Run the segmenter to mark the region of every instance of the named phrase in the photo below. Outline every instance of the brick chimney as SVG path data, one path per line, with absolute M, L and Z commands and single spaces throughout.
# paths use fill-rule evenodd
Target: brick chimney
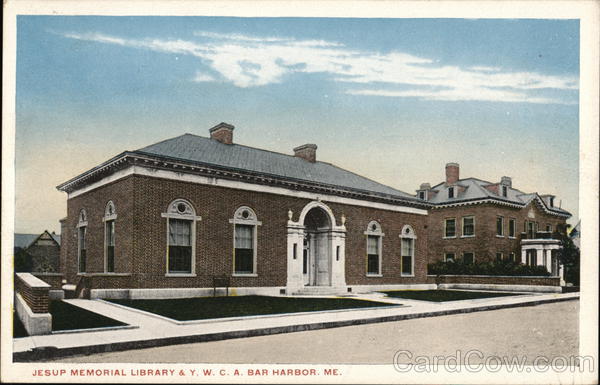
M 316 162 L 316 155 L 317 145 L 315 144 L 304 144 L 293 149 L 294 153 L 294 156 L 297 157 L 301 158 L 309 162 L 314 163 Z
M 446 172 L 446 184 L 455 184 L 459 179 L 459 164 L 457 163 L 447 163 L 445 168 Z
M 233 134 L 234 126 L 227 123 L 222 122 L 209 129 L 211 139 L 213 139 L 225 144 L 233 144 Z

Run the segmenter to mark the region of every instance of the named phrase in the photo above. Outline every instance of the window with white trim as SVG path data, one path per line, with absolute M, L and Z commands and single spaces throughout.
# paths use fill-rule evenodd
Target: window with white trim
M 415 239 L 417 238 L 413 229 L 410 225 L 405 225 L 402 229 L 400 236 L 401 240 L 401 276 L 414 276 L 414 265 L 415 243 Z
M 462 236 L 465 237 L 471 237 L 475 236 L 475 225 L 474 216 L 465 216 L 467 217 L 462 217 Z
M 497 216 L 496 227 L 496 235 L 499 236 L 504 236 L 504 217 L 500 216 Z
M 195 274 L 195 259 L 196 221 L 202 219 L 196 216 L 196 212 L 191 203 L 183 199 L 175 199 L 168 207 L 167 212 L 161 215 L 167 219 L 167 251 L 166 260 L 167 274 L 178 275 L 186 275 Z
M 448 190 L 448 198 L 454 198 L 454 187 L 449 187 Z
M 514 238 L 516 233 L 516 219 L 511 218 L 510 220 L 509 218 L 508 235 L 510 238 Z
M 472 252 L 463 252 L 462 259 L 463 259 L 463 263 L 468 264 L 474 264 L 475 260 L 474 253 Z
M 448 252 L 444 254 L 444 261 L 447 262 L 454 262 L 455 260 L 455 253 L 451 252 Z
M 496 260 L 497 262 L 501 262 L 503 259 L 503 253 L 501 252 L 496 252 Z
M 257 219 L 256 213 L 250 208 L 246 206 L 242 206 L 235 211 L 234 216 L 230 221 L 234 226 L 234 252 L 233 275 L 255 275 L 257 270 L 257 226 L 262 225 Z
M 105 235 L 104 240 L 104 272 L 111 273 L 115 272 L 115 228 L 116 212 L 114 204 L 112 201 L 109 201 L 106 206 L 103 220 L 104 224 Z
M 452 238 L 456 237 L 456 219 L 454 218 L 446 218 L 444 222 L 444 238 Z
M 367 237 L 367 275 L 380 275 L 381 273 L 382 238 L 384 235 L 381 228 L 381 225 L 375 221 L 371 221 L 367 227 L 365 234 Z
M 516 254 L 514 252 L 510 252 L 509 255 L 509 261 L 514 263 L 515 261 L 516 263 Z
M 502 186 L 502 195 L 503 197 L 507 197 L 508 187 L 506 186 Z
M 78 241 L 78 273 L 85 273 L 87 269 L 87 248 L 86 244 L 87 224 L 87 214 L 85 209 L 81 209 L 79 214 L 77 227 Z

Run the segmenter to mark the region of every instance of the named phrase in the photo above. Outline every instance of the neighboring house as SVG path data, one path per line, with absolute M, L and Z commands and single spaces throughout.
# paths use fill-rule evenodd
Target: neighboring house
M 28 234 L 14 233 L 14 240 L 15 270 L 44 273 L 52 273 L 60 271 L 60 235 L 55 234 L 54 232 L 50 233 L 46 230 L 41 234 Z
M 566 221 L 572 214 L 556 206 L 554 195 L 539 195 L 535 193 L 525 193 L 513 187 L 511 178 L 505 176 L 498 182 L 489 182 L 474 178 L 459 179 L 459 164 L 449 162 L 446 166 L 446 180 L 432 187 L 427 183 L 422 184 L 416 195 L 421 200 L 432 204 L 428 217 L 429 255 L 432 262 L 438 260 L 461 259 L 468 264 L 478 261 L 510 260 L 530 265 L 544 265 L 552 275 L 561 275 L 557 252 L 560 243 L 554 232 L 566 227 Z
M 315 292 L 324 288 L 338 292 L 423 283 L 427 281 L 427 203 L 405 193 L 327 163 L 316 160 L 317 145 L 308 144 L 294 148 L 294 156 L 233 144 L 233 126 L 222 123 L 210 129 L 210 138 L 187 134 L 163 141 L 135 151 L 124 152 L 57 187 L 68 194 L 67 217 L 62 221 L 64 274 L 69 283 L 78 284 L 81 277 L 101 295 L 126 295 L 118 289 L 141 289 L 136 296 L 169 295 L 176 288 L 211 288 L 216 277 L 227 276 L 238 293 L 276 293 Z
M 580 249 L 581 226 L 580 221 L 578 221 L 578 223 L 570 230 L 569 235 L 573 242 L 575 246 L 579 249 Z

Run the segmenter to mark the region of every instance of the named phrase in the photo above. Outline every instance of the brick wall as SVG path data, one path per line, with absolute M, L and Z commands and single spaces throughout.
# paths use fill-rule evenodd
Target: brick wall
M 70 283 L 77 283 L 77 241 L 76 234 L 77 216 L 81 208 L 85 208 L 88 216 L 87 252 L 89 273 L 102 272 L 104 261 L 103 238 L 104 234 L 102 218 L 106 204 L 111 199 L 115 204 L 117 218 L 115 222 L 115 261 L 117 273 L 131 273 L 131 277 L 114 279 L 94 280 L 94 287 L 119 288 L 212 287 L 212 277 L 216 275 L 231 275 L 233 270 L 233 225 L 229 221 L 238 207 L 247 206 L 253 209 L 262 225 L 258 227 L 257 264 L 257 277 L 231 277 L 231 286 L 243 287 L 285 286 L 287 279 L 287 212 L 292 209 L 294 222 L 298 220 L 301 210 L 311 200 L 258 192 L 252 192 L 135 175 L 131 176 L 68 200 L 68 212 L 62 246 L 68 250 L 65 254 L 65 271 Z M 324 202 L 333 210 L 337 223 L 341 224 L 341 214 L 346 215 L 346 280 L 348 284 L 379 284 L 424 282 L 426 278 L 427 246 L 426 216 Z M 166 265 L 167 219 L 161 217 L 170 202 L 181 197 L 191 203 L 202 220 L 196 223 L 196 277 L 165 277 Z M 377 220 L 383 228 L 382 267 L 383 277 L 366 278 L 366 238 L 364 231 L 371 220 Z M 400 230 L 406 224 L 411 225 L 416 233 L 415 277 L 400 277 Z
M 58 273 L 35 273 L 34 271 L 33 275 L 38 278 L 50 285 L 50 290 L 61 290 L 62 288 L 62 281 L 63 277 L 62 274 Z
M 41 245 L 35 244 L 27 248 L 27 252 L 32 258 L 32 272 L 58 272 L 60 268 L 59 258 L 60 256 L 60 247 L 57 245 Z
M 457 275 L 452 275 L 428 276 L 428 277 L 428 283 L 447 284 L 485 284 L 508 285 L 521 285 L 544 286 L 560 286 L 560 277 L 531 277 L 505 276 Z
M 429 239 L 429 262 L 443 260 L 445 252 L 454 252 L 458 259 L 465 252 L 474 252 L 476 262 L 493 261 L 496 257 L 496 252 L 502 252 L 505 258 L 513 251 L 519 262 L 521 257 L 521 239 L 525 220 L 538 221 L 540 231 L 545 229 L 546 224 L 551 224 L 554 231 L 557 225 L 567 223 L 564 219 L 544 213 L 532 202 L 528 207 L 520 209 L 488 204 L 482 204 L 434 209 L 429 211 L 428 221 Z M 469 238 L 461 238 L 462 230 L 462 220 L 463 216 L 475 216 L 475 237 Z M 456 238 L 444 239 L 444 222 L 445 218 L 456 218 Z M 504 217 L 504 237 L 496 237 L 496 219 L 499 215 Z M 511 218 L 516 219 L 516 237 L 512 239 L 508 237 L 508 223 Z
M 48 313 L 49 305 L 49 291 L 50 287 L 45 285 L 38 286 L 28 284 L 23 277 L 29 273 L 17 273 L 15 276 L 15 291 L 20 294 L 23 299 L 34 313 Z M 29 275 L 33 278 L 35 277 Z
M 106 206 L 109 200 L 113 200 L 117 217 L 115 223 L 115 273 L 130 273 L 133 268 L 132 231 L 134 219 L 133 194 L 133 177 L 128 177 L 98 188 L 92 191 L 67 200 L 67 216 L 62 227 L 61 244 L 61 257 L 63 261 L 62 271 L 69 283 L 74 284 L 78 283 L 78 245 L 77 230 L 78 216 L 81 209 L 86 209 L 88 223 L 86 236 L 87 250 L 87 272 L 100 273 L 104 272 L 104 224 L 103 219 Z

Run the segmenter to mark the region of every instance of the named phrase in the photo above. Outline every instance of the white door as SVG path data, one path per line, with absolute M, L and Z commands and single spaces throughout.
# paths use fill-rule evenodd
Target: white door
M 328 241 L 327 233 L 322 233 L 317 236 L 317 243 L 315 248 L 316 270 L 316 285 L 321 286 L 330 286 L 330 277 Z

